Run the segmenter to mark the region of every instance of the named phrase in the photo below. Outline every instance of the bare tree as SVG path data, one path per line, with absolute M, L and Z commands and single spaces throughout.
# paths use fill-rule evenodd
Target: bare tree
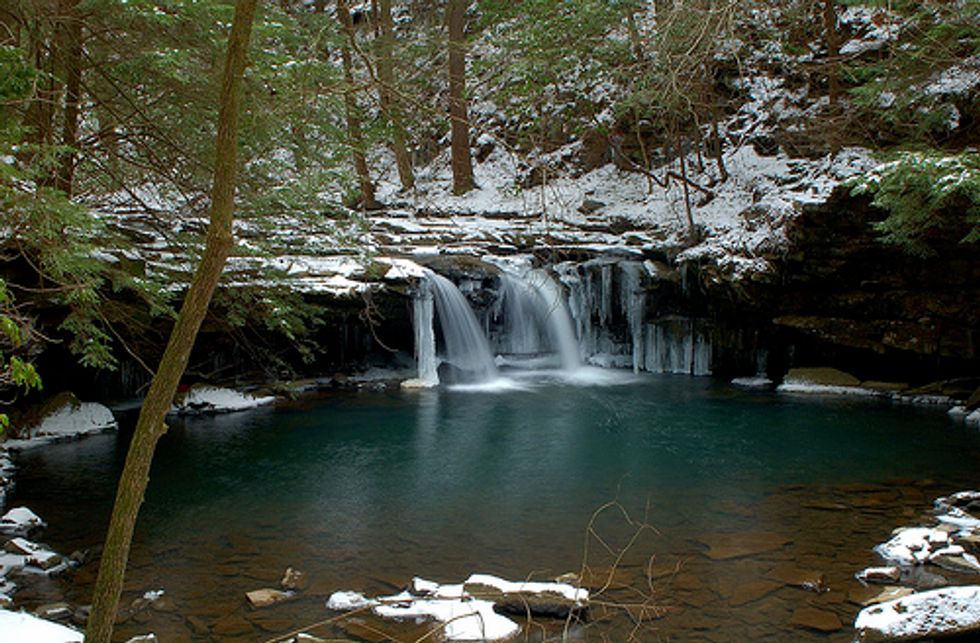
M 341 50 L 345 84 L 344 95 L 348 137 L 354 168 L 359 182 L 361 194 L 361 206 L 365 209 L 375 209 L 379 207 L 375 197 L 375 187 L 371 179 L 366 157 L 364 138 L 356 98 L 356 89 L 354 81 L 352 51 L 356 46 L 354 26 L 347 0 L 337 0 L 337 15 L 343 33 L 347 41 Z
M 457 195 L 464 194 L 474 188 L 473 170 L 469 142 L 469 123 L 465 84 L 466 54 L 465 29 L 465 14 L 468 4 L 468 0 L 449 0 L 447 7 L 448 47 L 448 66 L 451 131 L 451 163 L 453 175 L 453 192 Z
M 372 0 L 376 16 L 376 30 L 377 73 L 379 84 L 379 103 L 382 114 L 390 124 L 392 131 L 391 146 L 395 159 L 401 185 L 404 190 L 412 190 L 415 182 L 411 159 L 407 148 L 403 112 L 395 89 L 394 66 L 394 33 L 391 9 L 391 0 Z

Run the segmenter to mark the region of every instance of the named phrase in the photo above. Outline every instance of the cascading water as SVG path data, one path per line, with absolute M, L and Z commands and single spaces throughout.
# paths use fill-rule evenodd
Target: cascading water
M 448 279 L 430 270 L 425 270 L 425 277 L 432 291 L 444 346 L 443 362 L 451 365 L 463 380 L 478 382 L 488 381 L 497 377 L 497 370 L 486 337 L 466 299 L 455 285 Z
M 558 353 L 563 368 L 570 370 L 578 368 L 581 364 L 579 346 L 561 289 L 544 270 L 527 270 L 520 274 L 502 273 L 503 294 L 502 303 L 504 326 L 500 347 L 505 352 L 516 354 L 535 355 L 551 350 Z

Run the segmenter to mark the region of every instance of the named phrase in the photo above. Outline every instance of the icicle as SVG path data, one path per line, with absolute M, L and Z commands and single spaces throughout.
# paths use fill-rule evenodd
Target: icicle
M 437 369 L 436 348 L 434 328 L 434 308 L 433 295 L 428 281 L 422 281 L 415 296 L 414 301 L 415 343 L 418 370 L 418 379 L 421 384 L 428 387 L 438 385 L 439 381 Z
M 642 286 L 641 279 L 642 265 L 634 262 L 625 262 L 619 265 L 623 276 L 620 289 L 620 298 L 621 308 L 625 313 L 630 332 L 632 347 L 632 365 L 634 372 L 639 372 L 644 365 L 644 337 L 643 320 L 645 315 L 646 301 L 646 293 Z

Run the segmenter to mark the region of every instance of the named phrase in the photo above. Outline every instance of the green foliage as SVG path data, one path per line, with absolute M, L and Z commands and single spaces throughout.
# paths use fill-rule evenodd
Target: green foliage
M 32 335 L 30 323 L 17 308 L 4 280 L 0 278 L 0 394 L 6 395 L 10 389 L 24 391 L 43 388 L 40 377 L 32 363 L 25 358 L 29 351 Z M 9 427 L 9 419 L 6 414 L 0 413 L 0 437 Z
M 980 116 L 980 100 L 966 92 L 960 96 L 943 96 L 930 90 L 929 84 L 938 73 L 980 53 L 980 26 L 977 21 L 980 10 L 980 0 L 964 0 L 960 2 L 939 2 L 932 0 L 924 2 L 895 3 L 888 7 L 882 7 L 884 19 L 894 23 L 898 31 L 898 38 L 877 57 L 859 57 L 845 63 L 841 69 L 842 79 L 851 86 L 850 92 L 857 107 L 864 110 L 863 127 L 867 130 L 877 130 L 879 142 L 908 144 L 916 142 L 929 145 L 946 144 L 951 130 L 949 123 L 960 116 L 953 110 L 959 110 L 967 120 Z
M 874 205 L 887 211 L 888 217 L 876 226 L 885 242 L 898 245 L 910 254 L 922 257 L 934 256 L 936 251 L 929 242 L 938 236 L 947 235 L 951 232 L 964 243 L 977 243 L 980 239 L 980 159 L 976 153 L 968 151 L 957 156 L 943 156 L 937 153 L 903 152 L 894 160 L 881 166 L 871 173 L 851 182 L 851 193 L 872 195 Z

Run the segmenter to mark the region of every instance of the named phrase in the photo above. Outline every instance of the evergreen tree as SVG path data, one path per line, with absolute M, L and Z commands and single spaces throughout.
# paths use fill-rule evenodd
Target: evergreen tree
M 166 349 L 143 404 L 118 487 L 116 499 L 103 551 L 85 638 L 86 643 L 108 643 L 111 638 L 135 524 L 149 479 L 149 472 L 156 444 L 166 430 L 165 417 L 187 365 L 194 342 L 233 244 L 232 230 L 236 171 L 238 162 L 237 149 L 240 92 L 257 0 L 238 0 L 233 18 L 220 94 L 210 223 L 205 250 L 176 322 Z

